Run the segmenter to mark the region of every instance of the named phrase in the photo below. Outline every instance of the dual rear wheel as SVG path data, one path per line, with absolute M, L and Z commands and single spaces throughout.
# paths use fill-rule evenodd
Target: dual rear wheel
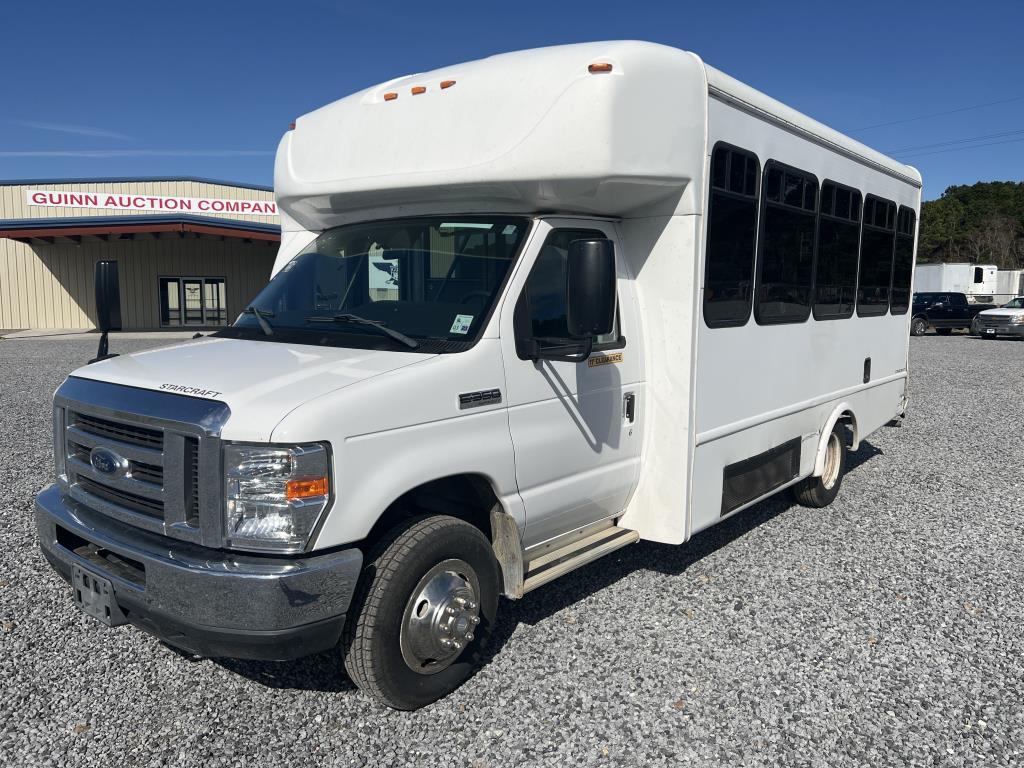
M 838 494 L 846 470 L 847 452 L 846 430 L 842 422 L 837 422 L 830 433 L 825 452 L 825 465 L 821 476 L 808 478 L 793 486 L 793 494 L 797 502 L 803 506 L 815 508 L 822 508 L 831 504 Z

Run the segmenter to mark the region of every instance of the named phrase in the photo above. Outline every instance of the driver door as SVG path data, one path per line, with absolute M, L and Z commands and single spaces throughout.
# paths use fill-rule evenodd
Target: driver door
M 526 512 L 525 546 L 532 546 L 593 522 L 617 516 L 625 506 L 638 477 L 643 415 L 642 362 L 632 282 L 626 271 L 614 224 L 587 220 L 551 219 L 542 221 L 532 239 L 523 270 L 518 271 L 501 322 L 501 340 L 505 367 L 509 425 L 515 453 L 517 483 Z M 618 306 L 616 327 L 610 335 L 595 338 L 590 358 L 579 362 L 528 359 L 528 337 L 561 338 L 566 337 L 566 257 L 572 240 L 610 238 L 616 245 Z

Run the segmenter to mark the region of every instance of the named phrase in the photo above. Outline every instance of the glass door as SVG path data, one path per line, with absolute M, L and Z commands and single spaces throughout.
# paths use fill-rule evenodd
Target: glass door
M 160 326 L 215 326 L 227 324 L 226 289 L 225 278 L 179 277 L 159 277 Z

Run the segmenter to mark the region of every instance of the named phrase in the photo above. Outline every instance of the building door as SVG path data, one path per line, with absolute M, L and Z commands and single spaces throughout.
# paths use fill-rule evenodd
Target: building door
M 226 290 L 224 278 L 159 277 L 160 320 L 161 326 L 214 326 L 227 324 Z

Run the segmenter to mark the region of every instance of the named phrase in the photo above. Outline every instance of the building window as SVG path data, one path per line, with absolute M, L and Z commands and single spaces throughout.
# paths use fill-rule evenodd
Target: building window
M 161 326 L 221 326 L 227 324 L 226 290 L 224 278 L 192 277 L 159 277 L 160 321 Z
M 815 274 L 813 313 L 816 320 L 850 318 L 855 310 L 862 197 L 860 192 L 826 180 L 822 186 L 820 202 Z
M 759 324 L 797 323 L 805 321 L 810 315 L 818 189 L 817 179 L 811 174 L 770 161 L 766 166 L 763 190 L 762 234 L 758 246 L 759 253 L 755 311 L 755 318 Z
M 860 266 L 858 283 L 857 315 L 862 316 L 875 316 L 884 315 L 888 309 L 892 273 L 896 210 L 895 203 L 869 195 L 865 198 L 862 232 Z
M 757 200 L 760 169 L 757 157 L 751 153 L 719 143 L 713 151 L 711 165 L 711 185 L 706 242 L 703 306 L 705 323 L 710 327 L 740 326 L 746 323 L 750 314 L 753 281 L 757 219 Z
M 896 237 L 892 278 L 890 310 L 893 315 L 904 314 L 908 311 L 910 303 L 910 289 L 913 271 L 914 253 L 915 211 L 905 206 L 900 206 L 897 216 Z

